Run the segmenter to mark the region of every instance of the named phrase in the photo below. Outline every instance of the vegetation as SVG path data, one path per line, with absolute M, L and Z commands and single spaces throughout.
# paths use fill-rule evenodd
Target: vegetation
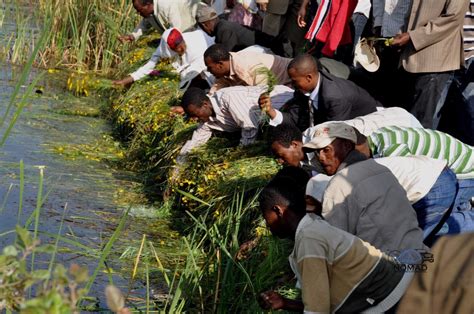
M 164 260 L 160 251 L 163 244 L 154 242 L 147 233 L 123 254 L 133 261 L 132 280 L 143 280 L 148 291 L 143 304 L 132 303 L 113 288 L 108 291 L 109 307 L 117 312 L 124 312 L 126 306 L 137 311 L 159 310 L 169 312 L 193 311 L 206 312 L 252 312 L 260 311 L 255 297 L 261 291 L 273 288 L 290 297 L 296 297 L 298 292 L 290 287 L 294 284 L 286 275 L 289 271 L 287 256 L 290 252 L 290 243 L 273 238 L 266 229 L 256 204 L 256 198 L 260 189 L 280 167 L 268 154 L 268 148 L 263 140 L 249 147 L 237 147 L 238 140 L 231 137 L 215 138 L 191 154 L 184 163 L 176 164 L 176 157 L 180 149 L 196 127 L 196 123 L 170 113 L 170 106 L 178 104 L 181 94 L 178 88 L 177 77 L 166 60 L 159 64 L 155 75 L 135 83 L 128 89 L 116 89 L 103 74 L 120 77 L 142 65 L 152 53 L 157 34 L 147 36 L 132 45 L 121 46 L 116 37 L 125 30 L 130 30 L 137 20 L 129 1 L 69 0 L 39 0 L 38 16 L 51 17 L 51 30 L 45 40 L 45 49 L 39 49 L 35 64 L 56 68 L 68 68 L 64 81 L 65 87 L 79 97 L 99 97 L 109 99 L 109 106 L 102 112 L 113 124 L 116 136 L 122 140 L 126 148 L 125 159 L 127 168 L 140 172 L 143 178 L 144 190 L 151 202 L 159 202 L 172 227 L 180 233 L 178 252 L 171 260 Z M 91 285 L 110 253 L 113 244 L 120 235 L 126 212 L 102 253 L 97 257 L 99 266 L 86 281 L 82 271 L 78 279 L 75 268 L 68 276 L 62 268 L 55 272 L 52 268 L 39 279 L 33 268 L 20 266 L 23 256 L 32 256 L 38 246 L 37 242 L 26 251 L 27 246 L 17 243 L 0 257 L 22 269 L 22 278 L 45 288 L 32 299 L 27 293 L 23 299 L 12 300 L 5 308 L 16 310 L 33 300 L 50 295 L 51 300 L 63 300 L 58 306 L 68 306 L 72 312 L 84 305 L 76 301 L 87 295 Z M 11 46 L 6 51 L 10 61 L 21 62 L 16 51 L 24 51 L 30 48 L 21 31 L 15 33 Z M 166 288 L 157 295 L 153 294 L 153 283 L 157 280 Z M 64 293 L 63 287 L 85 283 L 84 288 Z M 56 289 L 51 283 L 58 279 L 63 285 Z M 273 80 L 270 76 L 268 90 L 272 90 Z M 15 10 L 22 12 L 23 8 L 19 4 Z M 56 251 L 51 250 L 52 261 Z M 18 27 L 23 28 L 20 17 Z M 280 276 L 288 279 L 279 282 Z M 35 214 L 40 214 L 40 205 Z

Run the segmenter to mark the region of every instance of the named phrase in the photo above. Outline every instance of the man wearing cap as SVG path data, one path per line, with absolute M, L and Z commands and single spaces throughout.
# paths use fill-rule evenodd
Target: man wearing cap
M 188 87 L 188 85 L 200 87 L 205 89 L 210 87 L 209 81 L 213 81 L 212 75 L 205 71 L 206 67 L 203 61 L 202 55 L 207 48 L 214 43 L 214 39 L 200 29 L 190 32 L 181 33 L 177 28 L 172 28 L 165 31 L 162 35 L 161 40 L 159 45 L 148 62 L 122 80 L 113 81 L 114 84 L 125 86 L 142 79 L 153 72 L 157 63 L 163 58 L 171 59 L 173 68 L 180 74 L 181 81 L 179 88 Z
M 142 20 L 133 32 L 129 34 L 120 36 L 119 39 L 123 42 L 132 41 L 136 40 L 152 28 L 160 32 L 163 32 L 170 27 L 174 27 L 182 31 L 188 31 L 195 28 L 196 21 L 194 17 L 196 12 L 199 1 L 197 0 L 133 0 L 133 5 L 135 9 L 143 18 Z
M 252 30 L 236 23 L 225 20 L 219 18 L 215 10 L 211 7 L 202 5 L 197 11 L 196 19 L 200 27 L 210 36 L 215 36 L 215 42 L 224 45 L 227 50 L 235 52 L 254 45 L 258 45 L 272 49 L 273 52 L 279 55 L 284 55 L 283 46 L 281 42 L 276 41 L 274 37 L 257 30 Z
M 265 187 L 260 194 L 259 205 L 262 215 L 273 235 L 294 241 L 293 249 L 288 259 L 297 280 L 297 285 L 301 290 L 301 300 L 289 300 L 275 291 L 267 291 L 260 294 L 259 303 L 264 309 L 287 310 L 302 313 L 358 313 L 362 312 L 377 313 L 387 313 L 400 299 L 412 279 L 413 272 L 400 271 L 400 263 L 407 262 L 403 257 L 408 254 L 394 254 L 397 259 L 387 255 L 361 239 L 330 224 L 312 210 L 308 211 L 308 202 L 305 203 L 305 187 L 309 178 L 301 169 L 290 167 L 280 171 Z M 420 263 L 422 259 L 419 252 L 409 250 L 411 256 L 416 256 L 416 259 L 410 259 L 411 265 Z
M 453 203 L 458 203 L 458 199 L 463 198 L 457 192 L 458 181 L 454 173 L 446 166 L 447 162 L 443 160 L 437 160 L 422 156 L 406 156 L 404 157 L 386 157 L 373 159 L 379 164 L 388 168 L 394 175 L 403 188 L 410 203 L 417 213 L 419 225 L 423 230 L 424 238 L 428 238 L 426 242 L 430 244 L 435 239 L 434 235 L 454 234 L 474 231 L 474 211 L 454 211 L 444 219 L 444 215 Z M 319 162 L 313 153 L 303 151 L 304 143 L 310 143 L 316 131 L 321 125 L 308 129 L 302 137 L 302 133 L 295 127 L 291 125 L 280 125 L 271 132 L 270 144 L 273 152 L 282 164 L 301 167 L 312 175 L 324 173 Z M 314 187 L 324 192 L 328 183 L 318 182 Z M 319 196 L 312 196 L 322 203 L 322 192 Z M 332 124 L 334 122 L 328 122 L 322 125 Z
M 370 96 L 367 92 L 350 81 L 339 78 L 327 73 L 318 70 L 318 65 L 316 60 L 311 55 L 305 54 L 298 56 L 291 61 L 288 66 L 288 74 L 296 91 L 293 99 L 279 111 L 272 108 L 271 102 L 265 94 L 261 96 L 259 102 L 262 109 L 267 113 L 271 120 L 269 125 L 276 126 L 282 123 L 293 123 L 302 131 L 310 127 L 326 121 L 338 120 L 339 121 L 350 119 L 371 113 L 376 111 L 376 107 L 382 107 L 382 105 Z
M 323 201 L 322 212 L 323 217 L 332 225 L 355 235 L 386 252 L 391 250 L 412 249 L 420 249 L 424 248 L 422 231 L 418 226 L 417 217 L 407 198 L 405 191 L 389 169 L 364 156 L 355 150 L 357 138 L 354 128 L 344 123 L 338 122 L 332 122 L 324 125 L 315 131 L 312 141 L 304 146 L 317 151 L 318 158 L 327 175 L 335 175 L 327 186 Z
M 208 71 L 216 77 L 216 81 L 211 89 L 211 93 L 225 87 L 241 85 L 246 86 L 254 86 L 259 85 L 264 86 L 268 85 L 268 76 L 265 69 L 271 70 L 277 81 L 276 85 L 289 85 L 290 81 L 286 69 L 291 59 L 282 57 L 275 55 L 244 50 L 237 52 L 230 52 L 223 44 L 216 44 L 209 47 L 204 53 L 204 61 L 207 67 Z

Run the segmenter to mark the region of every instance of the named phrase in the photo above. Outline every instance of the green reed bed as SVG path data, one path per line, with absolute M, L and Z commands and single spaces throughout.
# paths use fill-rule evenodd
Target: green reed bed
M 38 41 L 38 35 L 45 26 L 44 19 L 51 19 L 52 23 L 47 29 L 48 33 L 47 44 L 36 57 L 36 64 L 45 67 L 55 67 L 59 66 L 77 69 L 99 71 L 106 73 L 121 62 L 123 53 L 128 50 L 128 44 L 124 45 L 117 39 L 123 32 L 133 29 L 139 18 L 132 6 L 131 1 L 125 0 L 102 1 L 98 0 L 39 0 L 34 2 L 28 1 L 5 1 L 1 7 L 0 20 L 1 25 L 7 20 L 16 24 L 15 29 L 4 41 L 0 54 L 2 58 L 14 63 L 23 63 L 25 59 L 34 49 Z M 12 13 L 14 17 L 6 17 Z
M 259 191 L 280 167 L 269 154 L 269 148 L 263 139 L 248 147 L 238 146 L 238 138 L 214 138 L 187 156 L 185 163 L 177 164 L 176 158 L 182 145 L 190 138 L 197 124 L 180 116 L 169 114 L 170 107 L 179 104 L 181 93 L 177 87 L 177 78 L 171 71 L 166 61 L 156 66 L 160 74 L 135 83 L 129 89 L 100 91 L 111 99 L 107 114 L 126 147 L 125 160 L 130 168 L 142 173 L 146 191 L 154 202 L 166 191 L 167 200 L 163 206 L 169 214 L 170 223 L 182 235 L 180 251 L 173 261 L 162 264 L 159 244 L 151 242 L 146 246 L 144 240 L 136 245 L 134 265 L 138 267 L 141 280 L 149 284 L 150 273 L 160 272 L 159 280 L 168 288 L 158 296 L 147 296 L 140 308 L 178 312 L 184 311 L 215 312 L 252 312 L 260 311 L 255 297 L 261 291 L 272 288 L 277 289 L 289 297 L 296 297 L 297 293 L 288 274 L 287 256 L 290 252 L 290 243 L 273 238 L 266 229 L 257 206 L 256 198 Z M 151 40 L 145 38 L 126 58 L 120 69 L 120 77 L 132 71 L 145 62 L 153 50 L 148 47 Z M 243 242 L 247 244 L 245 249 L 239 249 Z M 278 281 L 283 276 L 286 281 Z
M 125 163 L 128 168 L 141 173 L 146 193 L 151 201 L 161 200 L 164 193 L 167 198 L 161 209 L 167 213 L 171 226 L 181 233 L 177 252 L 172 258 L 164 258 L 162 246 L 146 234 L 133 248 L 126 248 L 130 258 L 124 259 L 133 265 L 132 279 L 145 282 L 147 292 L 142 301 L 133 300 L 123 301 L 128 295 L 128 291 L 114 292 L 110 298 L 116 300 L 117 309 L 127 306 L 133 310 L 147 312 L 157 311 L 176 312 L 255 312 L 259 310 L 255 295 L 266 289 L 275 288 L 290 296 L 296 296 L 291 279 L 279 283 L 277 279 L 288 274 L 287 256 L 291 247 L 288 243 L 274 239 L 267 231 L 257 207 L 256 200 L 259 190 L 280 168 L 268 154 L 268 147 L 263 140 L 249 147 L 239 147 L 235 138 L 215 138 L 188 156 L 183 164 L 175 164 L 180 149 L 196 127 L 197 123 L 169 113 L 170 106 L 178 104 L 182 93 L 178 90 L 177 78 L 166 61 L 158 65 L 159 75 L 134 83 L 130 89 L 117 89 L 99 74 L 110 74 L 115 67 L 114 78 L 121 77 L 137 68 L 149 58 L 155 47 L 156 33 L 145 37 L 136 44 L 121 46 L 116 37 L 133 28 L 138 19 L 129 1 L 121 0 L 108 1 L 92 0 L 39 0 L 40 15 L 53 17 L 46 48 L 41 50 L 36 60 L 37 64 L 66 67 L 75 70 L 64 78 L 65 87 L 78 96 L 108 98 L 110 104 L 103 112 L 113 125 L 116 133 L 123 141 L 125 148 Z M 112 249 L 108 243 L 103 252 L 91 252 L 99 260 L 99 268 L 93 273 L 92 278 L 97 274 Z M 156 280 L 166 287 L 153 295 L 152 289 Z M 86 282 L 86 288 L 76 301 L 85 296 L 91 282 L 81 278 L 81 282 Z M 119 236 L 120 232 L 115 232 L 111 238 L 112 244 Z M 56 241 L 67 241 L 58 234 Z M 246 250 L 239 249 L 246 242 Z M 14 42 L 22 42 L 17 37 Z

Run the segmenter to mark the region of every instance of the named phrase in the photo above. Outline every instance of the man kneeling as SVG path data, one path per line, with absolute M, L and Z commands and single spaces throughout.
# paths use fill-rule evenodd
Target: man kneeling
M 287 300 L 274 291 L 267 291 L 260 295 L 262 307 L 275 310 L 280 309 L 317 313 L 348 312 L 358 312 L 368 309 L 380 313 L 389 309 L 400 299 L 411 280 L 413 273 L 400 271 L 400 264 L 368 243 L 342 230 L 332 226 L 314 213 L 307 213 L 305 199 L 305 187 L 309 177 L 302 168 L 290 167 L 283 170 L 265 187 L 260 196 L 260 209 L 272 234 L 281 238 L 294 239 L 294 247 L 289 259 L 292 270 L 295 274 L 302 292 L 302 301 Z

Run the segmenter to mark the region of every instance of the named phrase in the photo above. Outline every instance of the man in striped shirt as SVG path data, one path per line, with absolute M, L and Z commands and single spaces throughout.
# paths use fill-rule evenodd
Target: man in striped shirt
M 221 89 L 213 95 L 209 96 L 202 90 L 198 88 L 189 88 L 183 96 L 182 101 L 183 108 L 187 115 L 193 118 L 197 118 L 200 123 L 198 127 L 194 132 L 191 139 L 182 147 L 180 154 L 182 156 L 188 153 L 193 149 L 205 143 L 211 138 L 213 131 L 228 132 L 241 132 L 240 145 L 249 145 L 255 141 L 262 115 L 258 103 L 258 98 L 266 89 L 260 86 L 236 86 Z M 292 98 L 293 92 L 291 88 L 285 86 L 277 85 L 270 95 L 275 103 L 281 106 L 287 101 Z
M 388 126 L 375 131 L 367 137 L 367 143 L 373 157 L 401 156 L 414 155 L 422 155 L 437 159 L 443 159 L 447 160 L 449 166 L 459 179 L 474 179 L 474 147 L 465 144 L 448 134 L 438 131 L 421 128 L 412 128 L 392 126 Z
M 421 155 L 436 159 L 442 159 L 447 161 L 447 166 L 456 174 L 459 184 L 458 196 L 454 208 L 465 209 L 473 209 L 468 201 L 474 197 L 474 147 L 470 146 L 443 132 L 420 128 L 411 128 L 391 126 L 379 129 L 368 136 L 366 142 L 358 141 L 361 150 L 374 157 Z

